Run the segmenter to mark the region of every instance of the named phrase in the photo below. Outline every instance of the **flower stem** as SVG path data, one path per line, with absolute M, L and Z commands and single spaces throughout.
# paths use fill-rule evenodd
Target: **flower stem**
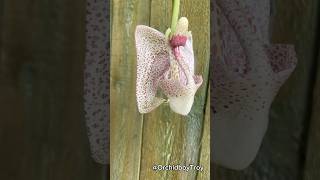
M 171 29 L 171 33 L 174 33 L 175 32 L 178 19 L 179 13 L 180 4 L 180 0 L 173 0 L 173 10 L 172 14 Z
M 166 38 L 170 38 L 169 37 L 171 33 L 171 29 L 169 28 L 167 29 L 165 34 Z

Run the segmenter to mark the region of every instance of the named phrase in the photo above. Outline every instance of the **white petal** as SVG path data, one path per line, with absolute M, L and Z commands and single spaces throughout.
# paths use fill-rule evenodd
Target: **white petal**
M 171 109 L 175 112 L 182 115 L 187 115 L 190 111 L 192 107 L 194 100 L 194 95 L 185 95 L 187 96 L 173 97 L 169 98 L 169 104 Z

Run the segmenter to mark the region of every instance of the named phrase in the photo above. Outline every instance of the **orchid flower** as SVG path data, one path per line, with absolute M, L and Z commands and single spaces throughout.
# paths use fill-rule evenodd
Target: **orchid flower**
M 214 0 L 213 23 L 214 38 L 213 53 L 214 57 L 213 66 L 212 102 L 213 108 L 212 138 L 213 150 L 213 160 L 217 163 L 226 167 L 234 169 L 244 169 L 252 162 L 257 154 L 268 125 L 268 116 L 270 107 L 273 100 L 281 86 L 286 80 L 295 68 L 297 62 L 294 47 L 290 45 L 270 44 L 268 38 L 268 23 L 270 9 L 268 0 L 256 6 L 257 0 Z
M 181 17 L 174 28 L 168 29 L 166 35 L 152 28 L 143 25 L 139 25 L 136 27 L 135 36 L 137 55 L 137 70 L 136 93 L 139 113 L 147 113 L 153 110 L 161 104 L 165 102 L 169 103 L 171 109 L 175 112 L 182 115 L 187 115 L 191 110 L 194 99 L 195 93 L 202 83 L 202 77 L 194 75 L 195 67 L 194 56 L 192 42 L 192 36 L 190 31 L 188 31 L 188 21 L 186 17 Z M 157 96 L 157 90 L 161 90 L 162 93 L 167 96 L 168 100 Z

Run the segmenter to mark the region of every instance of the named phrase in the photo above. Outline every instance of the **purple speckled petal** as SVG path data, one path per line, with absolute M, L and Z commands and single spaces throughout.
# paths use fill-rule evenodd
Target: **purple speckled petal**
M 215 7 L 214 26 L 221 29 L 214 29 L 215 33 L 213 37 L 217 38 L 214 47 L 212 94 L 213 113 L 213 135 L 212 139 L 213 149 L 212 157 L 214 161 L 220 164 L 233 169 L 242 169 L 248 166 L 254 159 L 259 149 L 268 124 L 268 115 L 271 104 L 279 89 L 294 69 L 297 61 L 293 46 L 285 45 L 272 45 L 267 41 L 268 37 L 266 31 L 268 23 L 262 24 L 257 18 L 267 21 L 268 17 L 262 17 L 261 14 L 268 15 L 269 7 L 266 2 L 256 3 L 260 6 L 265 5 L 264 7 L 259 7 L 260 12 L 252 8 L 257 1 L 252 0 L 214 0 Z M 216 26 L 220 20 L 222 26 Z
M 136 26 L 135 38 L 136 42 L 137 58 L 137 70 L 136 93 L 137 99 L 138 109 L 140 113 L 147 113 L 151 111 L 157 107 L 165 101 L 164 99 L 156 97 L 156 95 L 158 88 L 158 83 L 159 79 L 165 72 L 169 67 L 169 51 L 170 49 L 166 37 L 160 32 L 152 28 L 142 25 Z
M 84 107 L 86 124 L 90 143 L 91 155 L 95 161 L 102 164 L 106 164 L 109 160 L 108 149 L 109 151 L 109 140 L 108 136 L 109 132 L 108 122 L 109 106 L 108 107 L 109 99 L 109 84 L 108 77 L 109 71 L 108 62 L 109 58 L 108 27 L 108 14 L 107 9 L 108 5 L 106 0 L 88 0 L 87 4 L 86 25 L 86 52 L 84 74 Z

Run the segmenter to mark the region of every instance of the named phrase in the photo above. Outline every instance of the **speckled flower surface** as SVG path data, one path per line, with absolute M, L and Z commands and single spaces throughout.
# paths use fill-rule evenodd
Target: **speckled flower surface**
M 214 0 L 213 23 L 213 45 L 212 53 L 214 58 L 212 68 L 213 73 L 212 90 L 211 94 L 212 98 L 212 102 L 213 120 L 211 124 L 213 133 L 212 138 L 212 157 L 215 162 L 226 167 L 234 169 L 242 169 L 248 166 L 254 159 L 258 151 L 267 128 L 269 111 L 271 104 L 279 89 L 295 68 L 297 61 L 293 45 L 277 44 L 271 44 L 269 41 L 269 31 L 270 1 L 266 0 Z
M 190 112 L 194 100 L 194 96 L 197 90 L 202 83 L 202 77 L 194 75 L 194 70 L 195 66 L 191 32 L 188 31 L 188 21 L 185 17 L 179 19 L 175 33 L 171 36 L 167 37 L 162 33 L 148 26 L 140 25 L 136 27 L 135 38 L 137 54 L 137 70 L 136 93 L 138 109 L 140 113 L 146 113 L 150 112 L 167 100 L 157 96 L 157 92 L 160 91 L 167 97 L 170 107 L 173 111 L 182 115 L 186 115 Z
M 86 51 L 84 75 L 84 102 L 85 118 L 92 156 L 95 161 L 99 163 L 106 164 L 109 160 L 109 140 L 108 136 L 109 134 L 109 125 L 108 121 L 109 117 L 109 63 L 109 40 L 108 36 L 109 26 L 109 19 L 107 10 L 108 8 L 108 0 L 87 0 L 86 29 Z

